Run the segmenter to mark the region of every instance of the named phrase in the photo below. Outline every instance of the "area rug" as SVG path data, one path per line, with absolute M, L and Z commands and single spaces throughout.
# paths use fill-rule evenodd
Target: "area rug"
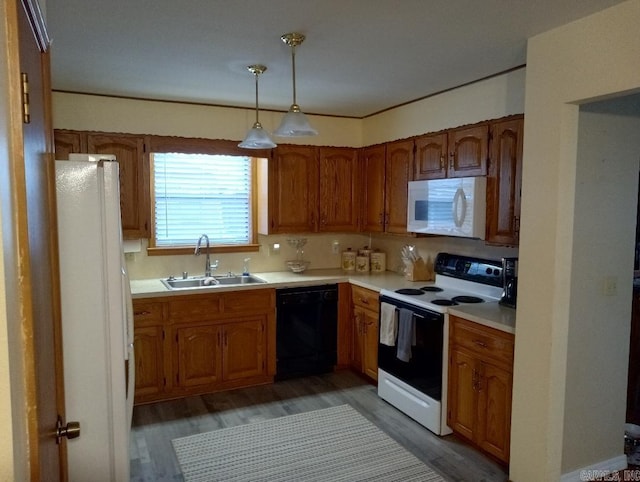
M 185 482 L 216 481 L 341 481 L 444 481 L 440 476 L 348 405 L 334 407 L 237 426 L 172 440 Z

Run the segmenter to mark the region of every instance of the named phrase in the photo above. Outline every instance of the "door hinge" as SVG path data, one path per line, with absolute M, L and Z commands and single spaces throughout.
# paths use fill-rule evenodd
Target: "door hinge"
M 30 110 L 29 103 L 30 105 L 29 94 L 29 87 L 28 74 L 24 72 L 21 73 L 22 95 L 23 122 L 23 123 L 28 124 L 30 123 Z

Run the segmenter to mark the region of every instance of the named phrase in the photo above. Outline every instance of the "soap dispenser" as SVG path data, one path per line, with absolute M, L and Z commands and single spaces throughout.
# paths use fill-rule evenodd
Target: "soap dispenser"
M 244 262 L 243 267 L 242 276 L 249 276 L 249 262 L 251 258 L 247 257 L 249 258 L 244 258 Z

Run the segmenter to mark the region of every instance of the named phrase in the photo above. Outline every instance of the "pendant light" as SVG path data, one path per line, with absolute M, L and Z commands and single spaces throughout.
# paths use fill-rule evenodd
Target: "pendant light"
M 281 36 L 281 40 L 286 44 L 291 47 L 293 87 L 293 102 L 278 128 L 273 134 L 279 137 L 296 137 L 317 135 L 318 133 L 309 123 L 305 115 L 300 109 L 296 101 L 295 53 L 295 48 L 304 41 L 305 36 L 299 33 L 288 33 Z
M 255 122 L 243 141 L 237 145 L 240 147 L 251 149 L 265 149 L 274 148 L 277 146 L 270 137 L 267 131 L 264 130 L 258 118 L 259 113 L 258 100 L 258 76 L 266 71 L 267 67 L 263 65 L 251 65 L 246 68 L 250 72 L 255 75 L 255 102 L 256 118 Z

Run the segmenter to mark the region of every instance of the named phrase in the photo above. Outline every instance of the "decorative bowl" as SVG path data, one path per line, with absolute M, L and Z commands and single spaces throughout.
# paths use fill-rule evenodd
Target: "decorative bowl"
M 309 265 L 311 261 L 299 260 L 291 260 L 286 262 L 287 267 L 293 272 L 296 273 L 301 273 L 305 271 Z

